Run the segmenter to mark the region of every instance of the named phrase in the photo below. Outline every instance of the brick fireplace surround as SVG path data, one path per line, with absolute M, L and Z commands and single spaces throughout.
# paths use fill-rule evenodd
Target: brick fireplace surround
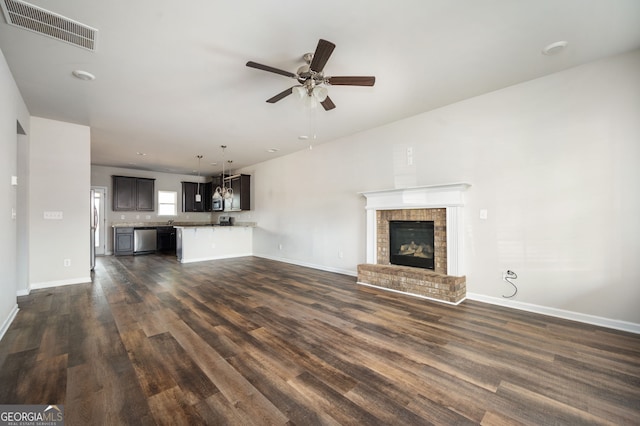
M 358 265 L 358 284 L 366 285 L 457 305 L 466 298 L 466 278 L 463 273 L 462 221 L 463 217 L 462 210 L 464 204 L 463 193 L 470 185 L 463 183 L 361 193 L 367 198 L 367 263 Z M 435 265 L 434 270 L 389 264 L 389 224 L 390 220 L 427 221 L 434 221 Z

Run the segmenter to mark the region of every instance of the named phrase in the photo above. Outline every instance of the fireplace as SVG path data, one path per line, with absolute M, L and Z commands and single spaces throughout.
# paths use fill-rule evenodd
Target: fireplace
M 466 279 L 464 275 L 463 248 L 463 220 L 464 192 L 471 185 L 464 183 L 365 192 L 361 194 L 366 197 L 367 230 L 366 235 L 366 264 L 358 264 L 358 284 L 379 288 L 452 304 L 457 304 L 466 298 Z M 413 264 L 422 261 L 423 257 L 430 260 L 431 266 Z M 399 232 L 392 231 L 398 224 L 401 228 Z M 421 229 L 426 223 L 430 230 Z
M 434 269 L 434 221 L 389 221 L 389 255 L 391 264 L 409 266 L 427 269 Z

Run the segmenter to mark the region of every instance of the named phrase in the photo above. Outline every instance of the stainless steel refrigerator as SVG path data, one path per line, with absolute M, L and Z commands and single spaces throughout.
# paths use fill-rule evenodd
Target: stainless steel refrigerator
M 90 213 L 91 211 L 90 220 L 90 269 L 93 271 L 95 267 L 95 258 L 96 254 L 95 245 L 96 232 L 98 224 L 98 211 L 95 205 L 95 192 L 92 188 L 90 191 Z

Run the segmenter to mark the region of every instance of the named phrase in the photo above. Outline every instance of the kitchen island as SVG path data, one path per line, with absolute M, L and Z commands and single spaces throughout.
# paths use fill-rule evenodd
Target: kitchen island
M 254 225 L 240 225 L 226 226 L 210 225 L 208 226 L 174 226 L 176 230 L 177 246 L 176 250 L 178 261 L 182 263 L 186 263 L 252 255 L 253 229 Z

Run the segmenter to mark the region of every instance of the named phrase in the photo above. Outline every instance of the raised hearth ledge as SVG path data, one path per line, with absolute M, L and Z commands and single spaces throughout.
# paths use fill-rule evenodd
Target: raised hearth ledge
M 362 264 L 358 266 L 357 284 L 372 287 L 434 301 L 457 305 L 466 299 L 466 277 L 456 277 L 437 273 L 431 270 L 397 265 L 384 265 Z

